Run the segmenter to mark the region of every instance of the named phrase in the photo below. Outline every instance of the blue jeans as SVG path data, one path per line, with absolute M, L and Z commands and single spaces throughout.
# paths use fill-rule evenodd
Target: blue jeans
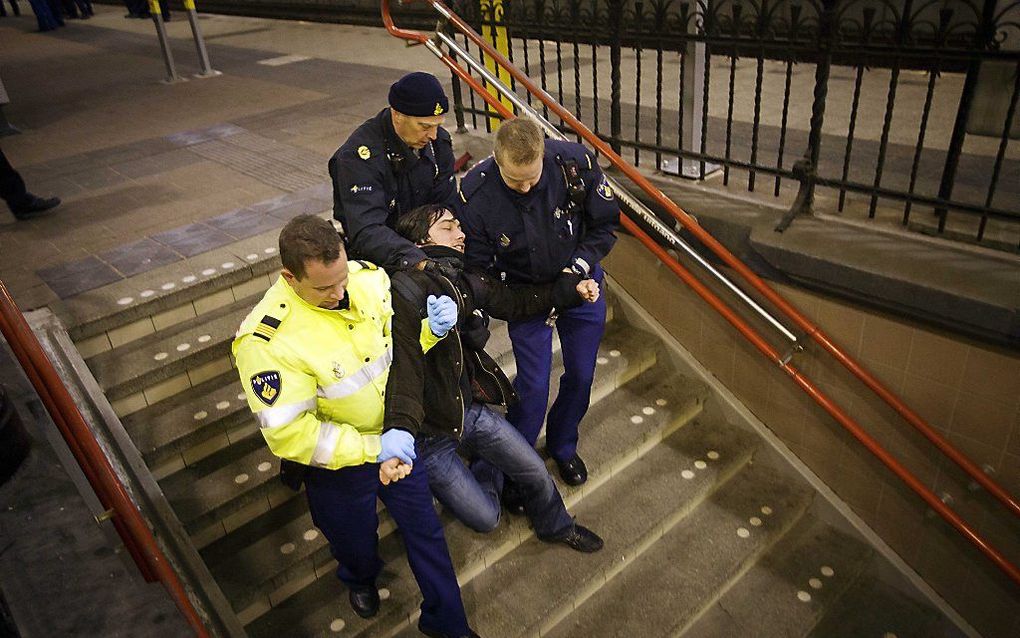
M 559 537 L 572 527 L 573 522 L 542 460 L 531 445 L 502 416 L 483 404 L 473 402 L 464 417 L 463 434 L 460 441 L 445 435 L 422 437 L 418 445 L 419 455 L 418 462 L 424 464 L 432 492 L 447 510 L 467 526 L 479 532 L 489 532 L 498 525 L 501 511 L 500 498 L 504 474 L 519 485 L 525 498 L 525 510 L 539 538 L 548 539 Z M 469 470 L 458 454 L 458 450 L 474 460 Z

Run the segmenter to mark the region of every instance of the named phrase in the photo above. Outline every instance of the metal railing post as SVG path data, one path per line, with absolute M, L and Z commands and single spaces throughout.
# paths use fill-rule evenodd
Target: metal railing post
M 684 6 L 685 11 L 681 14 L 685 20 L 684 30 L 686 34 L 681 62 L 683 82 L 681 89 L 681 100 L 682 120 L 685 124 L 683 131 L 680 151 L 687 149 L 695 153 L 704 152 L 704 139 L 703 114 L 708 96 L 707 91 L 706 75 L 710 59 L 705 42 L 691 37 L 698 35 L 699 25 L 705 26 L 705 3 L 695 2 Z M 680 176 L 693 179 L 703 178 L 703 174 L 716 170 L 719 166 L 701 161 L 679 157 L 678 172 Z
M 199 60 L 201 71 L 196 77 L 214 77 L 222 74 L 218 71 L 212 69 L 208 54 L 198 21 L 196 8 L 194 0 L 183 0 L 183 6 L 187 12 Z
M 155 25 L 160 46 L 167 74 L 165 82 L 169 83 L 181 81 L 181 77 L 177 74 L 173 57 L 169 44 L 159 2 L 156 0 L 148 0 L 149 7 L 151 16 Z
M 622 133 L 621 94 L 621 79 L 620 75 L 621 57 L 621 37 L 623 10 L 623 4 L 625 0 L 608 0 L 608 20 L 611 30 L 610 53 L 611 77 L 610 138 L 610 146 L 618 155 L 621 151 L 620 141 Z

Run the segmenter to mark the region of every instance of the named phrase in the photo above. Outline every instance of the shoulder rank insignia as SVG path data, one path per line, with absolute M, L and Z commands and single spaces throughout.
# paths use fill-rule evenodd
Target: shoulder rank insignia
M 438 103 L 435 104 L 434 115 L 439 115 L 443 114 L 444 110 L 440 103 L 436 102 Z
M 253 392 L 258 399 L 268 406 L 272 406 L 278 398 L 282 385 L 282 381 L 278 371 L 264 371 L 252 376 L 250 381 Z
M 280 320 L 269 315 L 265 315 L 256 327 L 253 333 L 255 336 L 268 341 L 274 336 L 281 322 Z
M 366 145 L 362 145 L 358 147 L 357 152 L 358 155 L 361 159 L 366 160 L 370 159 L 371 155 L 370 149 Z
M 602 181 L 597 188 L 597 192 L 600 197 L 607 201 L 612 200 L 614 196 L 614 192 L 607 179 L 604 175 Z

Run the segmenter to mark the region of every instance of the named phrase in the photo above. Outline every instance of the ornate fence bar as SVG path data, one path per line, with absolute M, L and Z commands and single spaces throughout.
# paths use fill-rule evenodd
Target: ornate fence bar
M 817 209 L 895 219 L 906 226 L 1015 251 L 1020 248 L 1020 126 L 1016 107 L 1020 93 L 1020 0 L 705 0 L 455 0 L 449 6 L 482 33 L 499 35 L 509 58 L 614 148 L 630 153 L 634 163 L 702 179 L 718 165 L 724 185 L 741 178 L 749 191 L 761 190 L 764 177 L 774 196 L 792 199 L 791 217 Z M 454 87 L 458 125 L 492 126 L 483 104 Z

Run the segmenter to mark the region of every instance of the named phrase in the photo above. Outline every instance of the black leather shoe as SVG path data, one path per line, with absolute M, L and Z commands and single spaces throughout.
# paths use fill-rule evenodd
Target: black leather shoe
M 47 198 L 41 198 L 30 194 L 28 201 L 24 204 L 13 209 L 14 216 L 20 220 L 31 218 L 36 214 L 54 208 L 60 204 L 61 200 L 57 197 Z
M 574 524 L 572 528 L 564 535 L 556 538 L 542 539 L 546 542 L 555 543 L 562 543 L 574 550 L 583 553 L 593 553 L 602 549 L 604 545 L 602 538 L 592 531 L 578 524 Z
M 426 628 L 419 625 L 418 629 L 421 633 L 430 638 L 481 638 L 478 634 L 469 628 L 467 634 L 451 634 Z
M 572 486 L 577 486 L 586 482 L 588 477 L 587 469 L 583 461 L 576 453 L 573 458 L 564 462 L 557 460 L 556 463 L 558 467 L 560 475 L 564 482 Z
M 374 588 L 359 590 L 350 589 L 349 594 L 349 600 L 352 608 L 357 615 L 363 618 L 369 618 L 374 616 L 378 611 L 380 603 L 380 598 L 377 589 Z
M 516 515 L 525 515 L 525 510 L 524 495 L 517 484 L 509 479 L 505 479 L 501 496 L 501 501 L 506 510 L 510 513 Z

